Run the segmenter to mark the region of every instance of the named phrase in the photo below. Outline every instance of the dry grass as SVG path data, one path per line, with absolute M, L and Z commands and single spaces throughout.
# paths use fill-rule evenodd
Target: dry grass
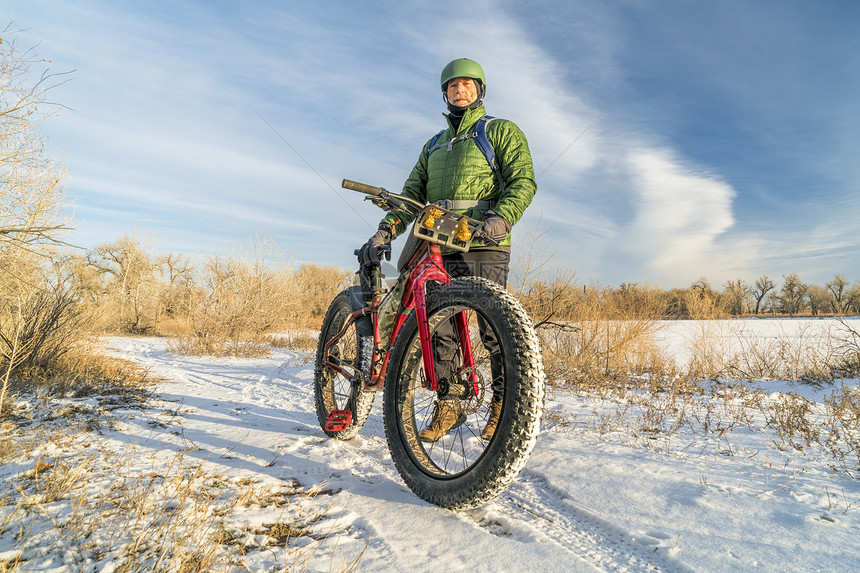
M 727 321 L 705 321 L 696 323 L 696 334 L 688 343 L 692 358 L 689 370 L 690 376 L 707 379 L 729 378 L 752 380 L 795 380 L 813 384 L 828 383 L 838 376 L 837 371 L 844 371 L 844 337 L 839 333 L 837 323 L 825 329 L 804 326 L 801 330 L 793 329 L 789 333 L 780 328 L 774 337 L 757 337 L 743 331 L 743 322 Z
M 776 434 L 771 446 L 778 452 L 809 452 L 812 457 L 824 456 L 832 470 L 860 480 L 860 392 L 856 386 L 839 385 L 820 403 L 813 402 L 794 392 L 768 393 L 741 381 L 705 385 L 679 379 L 659 392 L 631 383 L 625 390 L 616 385 L 607 385 L 601 392 L 593 388 L 556 387 L 556 391 L 572 392 L 583 397 L 590 406 L 578 415 L 567 414 L 556 409 L 545 412 L 544 424 L 551 427 L 575 429 L 582 426 L 606 438 L 620 439 L 626 445 L 643 445 L 666 454 L 680 454 L 684 442 L 672 439 L 682 431 L 687 438 L 694 436 L 699 444 L 715 439 L 721 455 L 735 456 L 729 438 L 735 430 L 758 433 L 771 428 Z
M 53 399 L 63 397 L 112 396 L 119 400 L 141 403 L 148 398 L 150 390 L 157 381 L 135 363 L 104 354 L 103 349 L 92 343 L 81 343 L 68 351 L 58 360 L 47 366 L 20 371 L 10 385 L 10 393 L 0 415 L 0 422 L 16 414 L 9 407 L 9 398 L 21 393 L 39 395 L 45 404 L 50 404 Z
M 86 429 L 93 423 L 106 424 L 111 412 L 72 401 L 61 415 L 30 410 L 15 421 L 4 422 L 1 444 L 7 463 L 14 457 L 21 470 L 9 481 L 11 489 L 0 498 L 0 535 L 14 542 L 14 550 L 6 552 L 0 571 L 22 571 L 59 563 L 83 569 L 109 563 L 115 571 L 212 571 L 246 567 L 249 557 L 258 552 L 280 556 L 282 570 L 304 570 L 319 551 L 335 554 L 328 539 L 339 530 L 337 508 L 329 498 L 334 492 L 321 484 L 306 488 L 295 479 L 261 482 L 253 478 L 228 478 L 209 468 L 208 463 L 190 459 L 181 452 L 166 455 L 137 448 L 133 443 L 122 450 Z M 332 564 L 335 570 L 356 571 L 362 555 Z M 32 452 L 22 460 L 20 452 Z
M 317 336 L 306 332 L 295 332 L 286 334 L 270 334 L 265 336 L 265 339 L 274 347 L 306 352 L 315 351 L 318 341 Z
M 104 393 L 141 393 L 152 383 L 138 366 L 130 362 L 107 356 L 96 344 L 87 340 L 86 317 L 77 303 L 66 294 L 38 290 L 17 304 L 13 312 L 7 312 L 0 323 L 0 367 L 2 371 L 2 391 L 0 395 L 0 420 L 5 419 L 9 398 L 19 392 L 36 393 L 45 396 L 80 396 Z
M 170 340 L 167 345 L 167 351 L 175 353 L 189 355 L 207 355 L 219 357 L 229 356 L 250 358 L 267 356 L 271 353 L 272 345 L 263 338 L 226 340 L 217 335 L 207 335 L 205 336 L 182 336 Z
M 726 320 L 692 321 L 692 333 L 687 342 L 689 361 L 684 368 L 660 351 L 657 339 L 662 322 L 647 313 L 634 313 L 622 300 L 595 289 L 583 288 L 565 302 L 571 314 L 539 329 L 548 381 L 557 390 L 580 394 L 594 405 L 587 414 L 570 417 L 557 412 L 546 412 L 548 425 L 574 428 L 584 426 L 601 435 L 621 437 L 627 444 L 642 443 L 655 448 L 670 448 L 670 438 L 685 429 L 699 436 L 713 436 L 725 442 L 732 431 L 770 428 L 776 431 L 775 449 L 783 451 L 803 451 L 813 449 L 830 457 L 834 471 L 860 478 L 860 398 L 853 386 L 834 390 L 822 406 L 795 393 L 764 394 L 756 384 L 766 380 L 792 380 L 822 389 L 848 374 L 857 375 L 860 337 L 844 320 L 825 330 L 810 328 L 759 338 L 741 329 L 743 323 Z M 705 296 L 686 301 L 696 312 L 718 313 L 714 298 Z M 530 310 L 539 317 L 547 308 L 531 300 Z M 732 456 L 730 445 L 724 449 Z

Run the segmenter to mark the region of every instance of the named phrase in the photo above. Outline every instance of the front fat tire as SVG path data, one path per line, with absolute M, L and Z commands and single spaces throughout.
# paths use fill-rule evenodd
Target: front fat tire
M 428 297 L 428 318 L 450 307 L 474 309 L 484 317 L 497 334 L 505 364 L 504 386 L 505 390 L 502 412 L 496 432 L 480 456 L 467 467 L 447 475 L 434 469 L 427 453 L 430 446 L 417 438 L 418 424 L 414 419 L 415 411 L 412 405 L 416 363 L 420 365 L 420 346 L 416 313 L 411 313 L 394 344 L 385 384 L 384 401 L 384 416 L 386 435 L 393 461 L 408 487 L 421 498 L 431 503 L 454 510 L 474 508 L 484 504 L 496 497 L 512 482 L 526 463 L 538 435 L 544 392 L 544 373 L 538 340 L 527 314 L 515 298 L 494 282 L 476 277 L 464 277 L 435 290 Z
M 327 341 L 340 331 L 353 311 L 349 299 L 349 291 L 343 291 L 336 296 L 327 310 L 320 333 L 316 355 L 314 382 L 314 391 L 316 411 L 321 428 L 328 436 L 342 440 L 351 439 L 357 434 L 366 421 L 371 411 L 376 392 L 365 392 L 361 381 L 351 382 L 338 373 L 324 366 L 322 360 L 323 347 Z M 372 350 L 372 336 L 359 336 L 354 324 L 333 348 L 337 347 L 344 358 L 350 359 L 359 365 L 365 376 L 369 373 Z M 349 410 L 352 414 L 352 422 L 342 431 L 326 431 L 325 426 L 327 417 L 332 410 Z

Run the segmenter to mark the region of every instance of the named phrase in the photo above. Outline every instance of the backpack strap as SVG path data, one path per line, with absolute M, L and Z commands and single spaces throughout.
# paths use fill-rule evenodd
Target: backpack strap
M 501 167 L 496 157 L 496 155 L 487 135 L 486 126 L 497 118 L 487 115 L 485 115 L 476 122 L 475 130 L 469 133 L 459 135 L 449 141 L 439 141 L 446 130 L 440 131 L 431 141 L 427 154 L 428 156 L 438 149 L 446 146 L 449 150 L 457 143 L 469 139 L 474 139 L 477 146 L 485 158 L 488 164 L 495 175 L 500 189 L 500 193 L 504 192 L 505 186 L 501 171 Z
M 477 121 L 475 132 L 477 135 L 475 142 L 482 153 L 496 176 L 500 190 L 500 194 L 504 192 L 505 186 L 501 171 L 501 167 L 496 157 L 494 150 L 491 145 L 487 135 L 486 128 L 488 124 L 497 118 L 486 115 Z
M 437 144 L 438 141 L 445 132 L 446 130 L 443 129 L 433 137 L 430 143 L 427 154 L 428 156 L 441 146 Z

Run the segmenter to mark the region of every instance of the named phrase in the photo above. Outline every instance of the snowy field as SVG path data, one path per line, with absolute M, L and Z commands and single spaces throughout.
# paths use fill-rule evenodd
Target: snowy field
M 243 502 L 211 515 L 220 524 L 202 538 L 222 540 L 211 550 L 232 553 L 233 570 L 272 571 L 571 571 L 856 571 L 860 562 L 860 481 L 830 469 L 832 462 L 821 447 L 794 448 L 765 423 L 761 411 L 744 403 L 712 405 L 690 416 L 698 422 L 677 425 L 671 432 L 647 431 L 637 408 L 616 400 L 588 398 L 561 391 L 548 391 L 542 434 L 523 473 L 505 493 L 484 508 L 454 514 L 421 501 L 403 485 L 388 454 L 381 416 L 381 393 L 366 425 L 355 439 L 344 443 L 326 438 L 318 426 L 313 401 L 311 355 L 278 349 L 269 358 L 221 359 L 167 354 L 163 338 L 111 338 L 107 341 L 115 354 L 139 363 L 165 381 L 158 386 L 158 399 L 143 409 L 109 405 L 97 398 L 59 400 L 56 407 L 108 412 L 114 421 L 61 446 L 46 440 L 2 467 L 0 496 L 27 479 L 38 480 L 40 463 L 58 468 L 75 449 L 89 453 L 87 495 L 144 495 L 138 475 L 150 476 L 147 485 L 168 480 L 177 466 L 197 469 L 200 488 L 245 492 Z M 75 525 L 88 539 L 57 539 L 56 527 L 75 521 L 75 491 L 68 495 L 47 498 L 12 516 L 1 514 L 0 564 L 18 558 L 21 571 L 113 571 L 122 561 L 130 543 L 145 533 L 132 522 L 122 527 Z M 778 401 L 783 392 L 799 392 L 819 409 L 836 388 L 803 386 L 789 382 L 761 382 L 762 401 Z M 673 323 L 661 336 L 682 362 L 692 323 Z M 305 523 L 304 533 L 285 545 L 269 545 L 276 524 Z M 791 336 L 793 321 L 754 321 L 762 336 Z M 185 507 L 174 499 L 152 501 L 164 515 Z M 27 547 L 17 546 L 9 528 L 31 529 Z M 725 423 L 737 419 L 737 410 L 748 412 L 743 424 Z M 723 424 L 700 417 L 724 415 Z M 859 381 L 845 380 L 854 392 Z

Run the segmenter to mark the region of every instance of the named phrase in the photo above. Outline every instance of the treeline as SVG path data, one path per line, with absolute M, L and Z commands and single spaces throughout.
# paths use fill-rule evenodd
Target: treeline
M 701 278 L 685 289 L 677 289 L 667 292 L 664 316 L 668 318 L 684 318 L 735 317 L 765 315 L 800 316 L 839 315 L 860 314 L 860 280 L 850 284 L 843 274 L 837 274 L 823 285 L 805 283 L 798 274 L 792 273 L 782 277 L 779 284 L 765 274 L 751 284 L 739 279 L 728 281 L 718 290 L 713 288 L 705 278 Z
M 351 273 L 343 269 L 306 263 L 299 266 L 284 258 L 276 242 L 262 237 L 256 237 L 227 256 L 215 255 L 196 265 L 187 256 L 174 254 L 157 255 L 151 252 L 142 240 L 126 236 L 114 242 L 102 244 L 82 254 L 67 255 L 56 262 L 56 283 L 93 317 L 95 330 L 106 333 L 192 335 L 207 344 L 251 339 L 279 329 L 316 329 L 332 297 L 352 281 Z
M 577 284 L 570 273 L 562 272 L 548 280 L 536 280 L 518 289 L 518 294 L 538 324 L 581 320 L 583 308 L 601 308 L 600 316 L 609 319 L 639 318 L 666 319 L 711 319 L 752 316 L 835 316 L 860 315 L 860 281 L 850 282 L 840 273 L 823 285 L 804 283 L 797 273 L 785 275 L 779 284 L 766 275 L 759 277 L 753 284 L 740 279 L 728 281 L 720 287 L 714 288 L 706 278 L 700 278 L 688 287 L 665 290 L 643 283 L 623 283 L 617 288 Z

